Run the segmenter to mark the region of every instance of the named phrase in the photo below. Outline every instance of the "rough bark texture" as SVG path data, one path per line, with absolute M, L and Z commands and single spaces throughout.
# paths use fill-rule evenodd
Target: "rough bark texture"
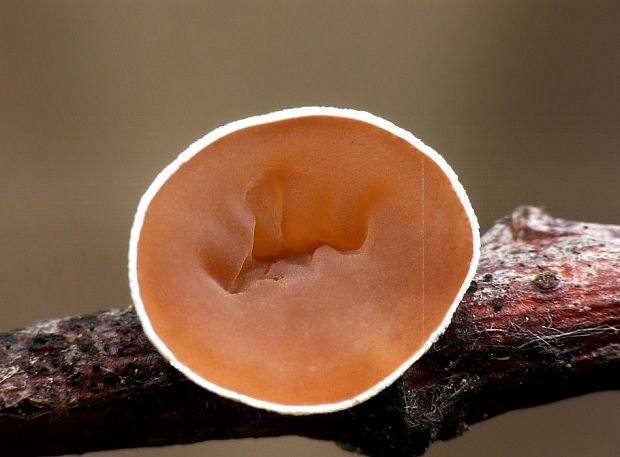
M 0 335 L 0 455 L 7 457 L 81 453 L 97 450 L 194 442 L 212 439 L 274 436 L 292 434 L 339 441 L 375 456 L 420 456 L 432 441 L 458 436 L 471 424 L 506 411 L 549 402 L 594 391 L 620 388 L 620 227 L 555 220 L 536 208 L 522 207 L 496 224 L 483 238 L 483 252 L 478 272 L 448 329 L 432 349 L 394 385 L 362 405 L 340 413 L 293 418 L 263 411 L 217 397 L 185 380 L 160 357 L 143 334 L 136 315 L 131 308 L 43 322 L 32 327 Z

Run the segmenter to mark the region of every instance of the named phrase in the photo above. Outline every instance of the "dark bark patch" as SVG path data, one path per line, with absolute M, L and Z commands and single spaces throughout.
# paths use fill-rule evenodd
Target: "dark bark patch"
M 64 336 L 57 334 L 39 334 L 33 337 L 29 349 L 34 352 L 42 351 L 61 350 L 67 348 L 69 344 Z
M 559 288 L 560 280 L 556 274 L 552 272 L 546 272 L 537 275 L 532 282 L 533 286 L 542 291 L 551 291 Z
M 500 298 L 495 298 L 491 303 L 491 305 L 494 311 L 497 312 L 501 311 L 504 305 L 504 300 Z

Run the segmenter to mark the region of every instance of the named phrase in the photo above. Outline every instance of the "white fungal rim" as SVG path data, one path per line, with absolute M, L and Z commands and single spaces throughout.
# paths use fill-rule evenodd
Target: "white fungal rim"
M 282 110 L 235 121 L 215 129 L 192 144 L 159 173 L 140 200 L 130 234 L 129 249 L 129 282 L 131 294 L 137 313 L 147 336 L 161 354 L 188 378 L 197 384 L 219 395 L 259 408 L 285 414 L 303 415 L 334 412 L 350 408 L 367 400 L 389 386 L 423 355 L 446 329 L 458 305 L 462 299 L 475 273 L 480 254 L 480 241 L 478 221 L 465 191 L 454 172 L 441 155 L 425 144 L 411 133 L 386 120 L 364 111 L 329 107 L 310 106 Z M 254 398 L 228 389 L 204 379 L 178 360 L 156 333 L 147 314 L 141 297 L 137 269 L 137 249 L 146 212 L 151 201 L 162 186 L 185 162 L 214 142 L 236 131 L 258 125 L 279 121 L 310 116 L 330 116 L 357 120 L 368 123 L 387 131 L 406 141 L 435 162 L 447 176 L 467 215 L 471 226 L 473 251 L 470 267 L 456 296 L 441 324 L 429 337 L 424 345 L 392 373 L 374 386 L 352 398 L 340 402 L 311 405 L 291 405 L 275 403 Z

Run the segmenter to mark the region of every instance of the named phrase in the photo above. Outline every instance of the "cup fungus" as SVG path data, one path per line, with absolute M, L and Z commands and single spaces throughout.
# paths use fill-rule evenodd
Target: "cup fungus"
M 479 255 L 478 224 L 465 192 L 445 160 L 410 133 L 370 113 L 334 108 L 304 107 L 243 119 L 215 130 L 193 144 L 159 174 L 140 201 L 131 234 L 129 260 L 130 290 L 144 330 L 157 349 L 192 381 L 222 396 L 280 413 L 303 414 L 331 412 L 356 405 L 388 386 L 425 352 L 446 328 L 474 273 Z

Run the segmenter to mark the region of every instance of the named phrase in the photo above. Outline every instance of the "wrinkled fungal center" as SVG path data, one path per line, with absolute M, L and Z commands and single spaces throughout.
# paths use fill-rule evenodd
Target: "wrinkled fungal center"
M 254 217 L 252 248 L 236 276 L 231 278 L 214 269 L 213 274 L 220 284 L 232 293 L 242 292 L 252 286 L 260 286 L 260 280 L 277 281 L 284 278 L 285 265 L 303 267 L 309 264 L 315 251 L 324 245 L 343 254 L 353 253 L 362 247 L 367 237 L 369 214 L 382 193 L 378 186 L 362 189 L 356 199 L 347 202 L 349 217 L 345 221 L 338 215 L 344 213 L 335 200 L 336 187 L 332 179 L 306 174 L 289 167 L 268 170 L 263 177 L 254 183 L 246 193 L 245 199 Z M 209 256 L 204 261 L 209 264 Z

